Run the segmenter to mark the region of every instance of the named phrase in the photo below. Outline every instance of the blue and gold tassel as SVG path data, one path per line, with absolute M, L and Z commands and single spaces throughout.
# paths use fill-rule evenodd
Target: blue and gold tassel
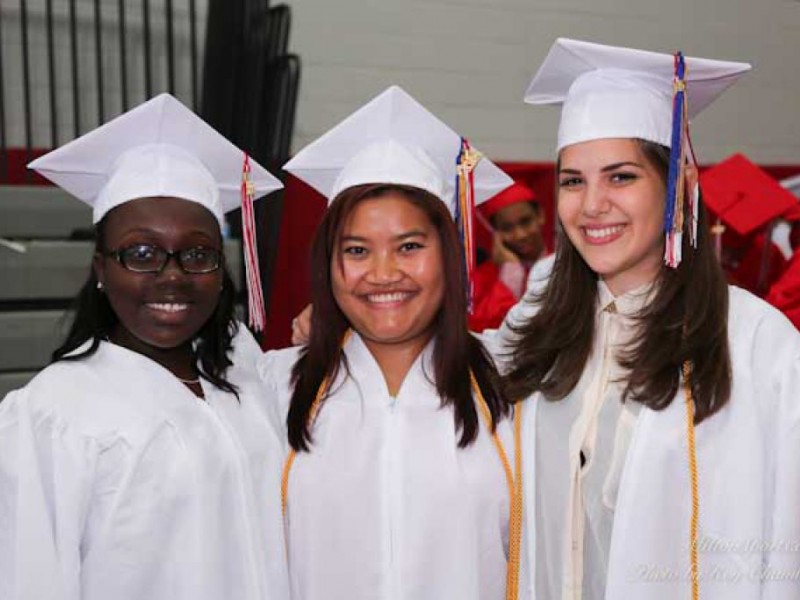
M 686 88 L 686 66 L 684 56 L 680 51 L 674 55 L 673 99 L 673 121 L 664 222 L 664 231 L 666 240 L 665 255 L 665 264 L 676 269 L 682 260 L 682 248 L 684 229 L 684 202 L 690 202 L 688 214 L 691 221 L 688 229 L 692 247 L 696 247 L 697 216 L 699 193 L 695 188 L 687 200 L 686 187 L 686 166 L 688 157 L 694 164 L 694 155 L 689 134 L 688 103 Z

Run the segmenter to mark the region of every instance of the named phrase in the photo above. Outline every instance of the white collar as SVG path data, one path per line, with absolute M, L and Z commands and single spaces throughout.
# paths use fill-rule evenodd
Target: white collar
M 637 315 L 647 306 L 654 296 L 655 286 L 654 282 L 649 282 L 619 296 L 614 296 L 604 281 L 601 279 L 598 280 L 598 297 L 597 312 L 609 311 L 619 313 L 625 316 L 632 317 Z

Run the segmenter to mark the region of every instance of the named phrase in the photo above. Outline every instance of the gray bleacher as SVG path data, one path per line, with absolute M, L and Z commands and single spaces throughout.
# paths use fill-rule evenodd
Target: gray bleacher
M 77 230 L 91 231 L 91 212 L 87 206 L 58 189 L 42 187 L 0 186 L 0 400 L 12 389 L 22 386 L 40 369 L 48 363 L 51 352 L 60 342 L 68 325 L 67 307 L 87 277 L 94 243 L 85 239 L 70 239 Z M 241 252 L 238 240 L 228 240 L 225 247 L 227 264 L 235 280 L 239 285 L 241 267 Z

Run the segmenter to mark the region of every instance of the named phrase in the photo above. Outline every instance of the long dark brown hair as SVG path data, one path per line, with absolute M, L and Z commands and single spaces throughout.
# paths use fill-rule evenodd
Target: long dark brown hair
M 724 274 L 714 253 L 707 222 L 707 215 L 700 201 L 697 248 L 691 248 L 688 234 L 683 237 L 683 259 L 677 269 L 662 266 L 655 282 L 656 290 L 652 301 L 635 317 L 636 329 L 631 342 L 616 358 L 626 372 L 623 400 L 632 400 L 660 411 L 670 405 L 680 386 L 682 364 L 688 360 L 693 366 L 691 381 L 696 410 L 694 422 L 699 423 L 721 409 L 729 401 L 731 388 L 731 365 L 727 335 L 728 291 Z M 592 348 L 597 300 L 597 275 L 585 262 L 560 227 L 555 260 L 548 286 L 533 300 L 539 311 L 527 322 L 514 329 L 518 338 L 511 352 L 512 370 L 506 374 L 507 391 L 511 398 L 522 398 L 539 391 L 549 400 L 560 400 L 572 391 L 579 382 Z M 668 176 L 669 148 L 638 139 L 640 148 L 646 160 L 657 169 L 664 182 Z M 690 223 L 688 201 L 684 207 L 684 223 Z
M 474 403 L 468 371 L 473 371 L 490 410 L 493 425 L 509 410 L 500 386 L 501 381 L 492 361 L 482 344 L 467 331 L 467 307 L 460 245 L 454 223 L 444 203 L 430 193 L 414 187 L 380 184 L 349 187 L 335 198 L 319 226 L 311 249 L 311 299 L 313 307 L 310 338 L 293 368 L 291 381 L 294 388 L 287 419 L 289 443 L 297 451 L 307 451 L 312 440 L 309 424 L 309 413 L 319 387 L 325 378 L 333 382 L 341 368 L 349 369 L 340 346 L 350 324 L 334 299 L 331 277 L 332 262 L 339 244 L 343 229 L 354 210 L 361 202 L 391 194 L 399 194 L 412 205 L 423 211 L 435 228 L 439 237 L 442 254 L 445 295 L 433 323 L 433 381 L 444 406 L 453 405 L 456 431 L 460 431 L 459 447 L 466 447 L 476 438 L 479 428 L 479 416 Z

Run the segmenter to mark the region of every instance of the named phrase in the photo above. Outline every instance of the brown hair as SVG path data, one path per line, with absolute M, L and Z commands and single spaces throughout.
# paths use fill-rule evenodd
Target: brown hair
M 729 400 L 731 388 L 731 364 L 727 337 L 728 291 L 724 274 L 714 254 L 707 224 L 707 216 L 701 200 L 699 208 L 697 249 L 691 248 L 687 234 L 683 239 L 683 259 L 677 270 L 663 265 L 655 282 L 656 290 L 653 300 L 636 316 L 636 331 L 628 347 L 616 357 L 625 371 L 623 401 L 630 399 L 657 411 L 670 405 L 680 386 L 682 362 L 689 360 L 693 363 L 691 382 L 696 407 L 695 420 L 698 424 L 721 409 Z M 522 398 L 540 390 L 548 400 L 560 400 L 572 391 L 579 382 L 592 348 L 597 300 L 597 276 L 585 262 L 560 227 L 555 261 L 548 285 L 533 301 L 539 308 L 535 316 L 514 330 L 520 337 L 511 352 L 513 367 L 506 377 L 510 398 Z M 647 161 L 657 169 L 665 182 L 668 173 L 669 149 L 654 143 L 638 140 L 642 152 Z M 688 201 L 684 207 L 684 223 L 690 223 Z
M 347 220 L 359 203 L 389 194 L 399 194 L 426 214 L 439 235 L 442 253 L 445 294 L 433 325 L 433 379 L 443 406 L 453 405 L 455 426 L 461 433 L 458 447 L 466 447 L 476 438 L 479 428 L 479 418 L 472 395 L 469 372 L 473 371 L 487 403 L 494 423 L 508 412 L 508 405 L 500 388 L 501 380 L 490 357 L 480 342 L 469 333 L 467 326 L 467 307 L 460 245 L 455 225 L 444 203 L 430 193 L 414 187 L 382 184 L 369 184 L 348 188 L 336 197 L 326 212 L 317 230 L 311 252 L 311 302 L 313 306 L 310 340 L 293 367 L 291 380 L 294 387 L 287 419 L 289 444 L 297 451 L 308 450 L 312 440 L 308 422 L 309 413 L 319 387 L 327 376 L 330 382 L 335 379 L 341 367 L 348 368 L 345 357 L 340 348 L 344 336 L 350 325 L 334 299 L 331 278 L 331 263 Z

